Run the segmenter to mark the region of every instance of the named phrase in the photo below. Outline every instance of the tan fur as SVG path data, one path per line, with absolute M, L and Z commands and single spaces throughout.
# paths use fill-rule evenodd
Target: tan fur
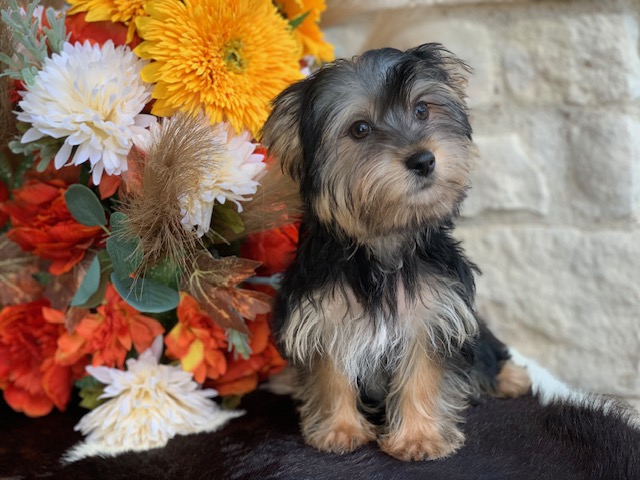
M 175 265 L 184 267 L 185 260 L 192 257 L 198 242 L 196 234 L 185 229 L 181 223 L 181 214 L 177 196 L 184 194 L 194 194 L 198 187 L 198 180 L 204 172 L 216 168 L 216 157 L 223 149 L 218 144 L 208 123 L 196 116 L 179 115 L 164 121 L 161 131 L 154 136 L 151 147 L 146 157 L 137 160 L 144 162 L 143 190 L 139 195 L 131 196 L 125 200 L 122 210 L 128 217 L 129 221 L 124 236 L 140 238 L 144 257 L 140 270 L 152 266 L 163 258 L 168 258 Z
M 395 357 L 400 358 L 407 354 L 415 336 L 421 338 L 424 346 L 428 345 L 428 351 L 447 354 L 475 335 L 477 330 L 477 323 L 472 311 L 456 293 L 450 280 L 434 277 L 420 289 L 420 297 L 415 303 L 406 299 L 402 286 L 398 290 L 398 313 L 396 321 L 388 319 L 374 319 L 367 317 L 352 292 L 344 288 L 329 292 L 319 292 L 298 310 L 294 311 L 281 336 L 285 351 L 298 364 L 309 364 L 317 355 L 329 357 L 334 361 L 354 384 L 358 378 L 364 378 L 379 367 L 387 352 L 396 351 Z
M 516 365 L 511 361 L 507 361 L 502 367 L 497 377 L 497 393 L 500 398 L 513 398 L 521 396 L 529 392 L 532 384 L 531 379 L 526 369 L 520 366 Z
M 443 368 L 434 355 L 425 350 L 418 340 L 412 346 L 409 355 L 405 356 L 398 370 L 398 374 L 392 378 L 391 388 L 387 402 L 388 431 L 380 440 L 381 449 L 392 456 L 405 461 L 442 458 L 454 453 L 464 442 L 464 435 L 455 425 L 458 413 L 466 405 L 460 400 L 455 404 L 451 404 L 451 397 L 445 402 L 442 396 Z
M 394 322 L 368 319 L 351 292 L 318 295 L 302 307 L 302 311 L 294 313 L 282 337 L 286 351 L 298 365 L 311 365 L 308 375 L 302 375 L 298 396 L 303 403 L 300 411 L 305 438 L 314 447 L 328 451 L 348 451 L 371 439 L 371 427 L 362 426 L 362 417 L 355 412 L 356 399 L 355 386 L 358 379 L 367 378 L 379 371 L 387 353 L 392 351 L 397 362 L 388 364 L 387 368 L 393 371 L 387 409 L 389 433 L 381 441 L 382 448 L 392 455 L 405 460 L 442 457 L 452 453 L 462 444 L 464 437 L 455 425 L 460 421 L 459 413 L 465 405 L 466 388 L 457 372 L 453 373 L 435 360 L 452 348 L 459 348 L 466 339 L 474 335 L 477 327 L 474 315 L 446 280 L 434 278 L 431 283 L 423 286 L 420 299 L 414 303 L 406 298 L 402 286 L 398 292 L 399 318 Z M 346 415 L 346 420 L 333 412 L 337 408 Z
M 476 148 L 471 141 L 451 140 L 439 134 L 438 123 L 447 121 L 446 113 L 436 106 L 430 108 L 430 122 L 433 127 L 433 135 L 421 147 L 434 153 L 437 165 L 432 186 L 418 191 L 414 190 L 413 175 L 406 167 L 405 160 L 411 151 L 398 150 L 392 154 L 373 154 L 369 157 L 362 158 L 361 145 L 347 136 L 339 135 L 337 127 L 361 116 L 363 110 L 370 110 L 374 108 L 357 102 L 353 105 L 347 104 L 332 123 L 333 131 L 327 132 L 327 138 L 339 138 L 336 151 L 323 168 L 322 176 L 333 188 L 324 188 L 312 202 L 314 212 L 320 220 L 364 244 L 373 237 L 384 236 L 430 222 L 436 222 L 451 214 L 452 206 L 460 202 L 469 186 L 471 167 L 477 156 Z M 421 97 L 428 102 L 430 97 L 426 95 Z
M 303 401 L 300 411 L 302 422 L 302 433 L 307 443 L 321 451 L 340 453 L 349 452 L 370 441 L 375 440 L 375 431 L 372 425 L 368 423 L 358 410 L 358 397 L 356 388 L 342 372 L 335 366 L 330 358 L 320 358 L 313 363 L 310 370 L 303 373 L 304 379 L 296 395 Z

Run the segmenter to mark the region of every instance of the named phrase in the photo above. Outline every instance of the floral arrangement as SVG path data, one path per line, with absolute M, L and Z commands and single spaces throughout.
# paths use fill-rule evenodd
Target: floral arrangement
M 291 257 L 297 241 L 297 229 L 283 199 L 265 186 L 270 164 L 258 142 L 261 126 L 268 116 L 271 99 L 292 82 L 302 78 L 315 64 L 332 59 L 332 47 L 323 40 L 318 24 L 325 0 L 70 0 L 62 10 L 9 0 L 0 25 L 0 118 L 0 206 L 0 388 L 9 407 L 35 418 L 67 407 L 76 386 L 83 406 L 91 410 L 78 425 L 91 448 L 114 451 L 161 446 L 174 435 L 214 429 L 239 413 L 231 411 L 243 396 L 286 365 L 273 344 L 269 323 L 275 281 Z M 222 408 L 210 398 L 218 394 L 223 397 Z M 275 225 L 277 229 L 250 234 Z

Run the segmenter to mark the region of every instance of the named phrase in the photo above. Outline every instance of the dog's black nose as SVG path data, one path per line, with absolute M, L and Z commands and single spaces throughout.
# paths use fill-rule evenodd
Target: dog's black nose
M 422 176 L 427 177 L 434 171 L 436 162 L 434 154 L 430 151 L 422 151 L 413 154 L 406 159 L 406 164 L 407 168 Z

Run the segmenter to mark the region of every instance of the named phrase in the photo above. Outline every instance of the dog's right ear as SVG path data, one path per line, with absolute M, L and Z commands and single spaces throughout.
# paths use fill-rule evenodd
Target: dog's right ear
M 300 126 L 303 95 L 304 81 L 300 81 L 290 86 L 278 95 L 273 102 L 273 108 L 262 130 L 262 142 L 272 156 L 277 158 L 283 171 L 288 174 L 295 180 L 300 180 L 302 175 L 303 153 L 302 148 Z

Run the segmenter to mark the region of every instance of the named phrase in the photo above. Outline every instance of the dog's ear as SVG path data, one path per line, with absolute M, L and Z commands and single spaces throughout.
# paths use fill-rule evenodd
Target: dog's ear
M 458 90 L 462 97 L 466 88 L 471 70 L 470 66 L 455 56 L 455 55 L 438 43 L 428 43 L 413 48 L 406 51 L 407 54 L 410 54 L 425 62 L 431 67 L 442 69 L 447 78 L 441 79 Z
M 273 102 L 273 108 L 262 130 L 262 143 L 268 149 L 269 153 L 278 159 L 284 172 L 288 174 L 295 180 L 300 180 L 302 173 L 302 158 L 303 154 L 301 140 L 300 123 L 302 114 L 301 109 L 303 96 L 304 80 L 290 86 L 278 95 Z

